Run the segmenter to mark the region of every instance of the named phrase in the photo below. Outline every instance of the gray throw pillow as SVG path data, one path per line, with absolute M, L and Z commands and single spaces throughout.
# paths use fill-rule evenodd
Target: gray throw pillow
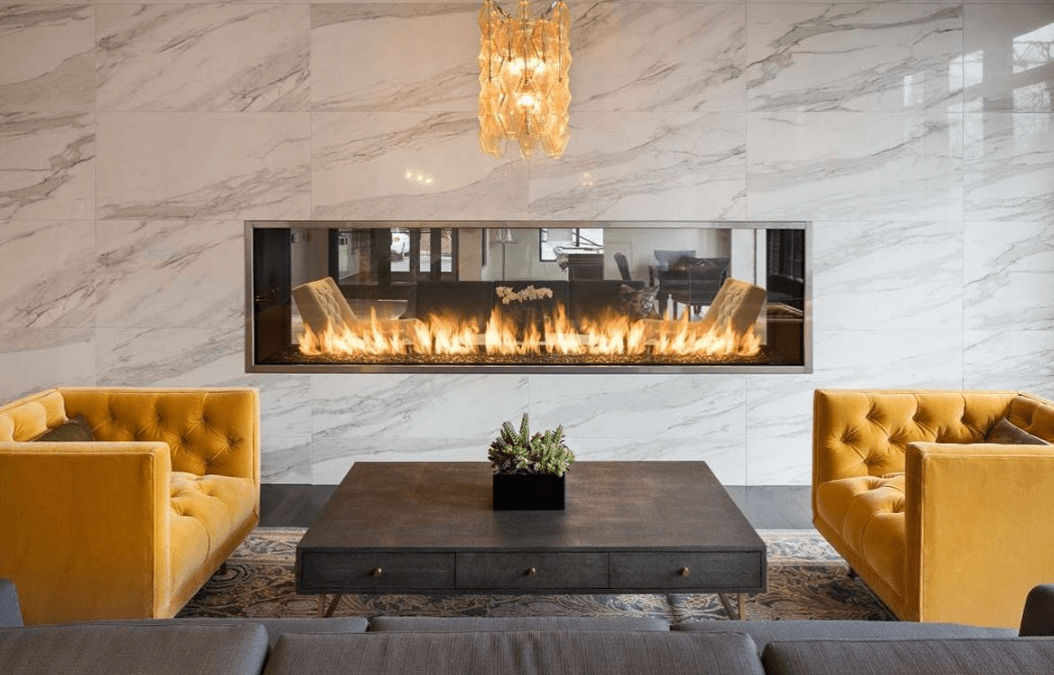
M 78 415 L 58 427 L 49 430 L 34 440 L 36 442 L 91 442 L 95 440 L 93 436 L 91 428 L 83 415 Z
M 985 439 L 987 443 L 1006 444 L 1037 445 L 1051 445 L 1048 442 L 1031 434 L 1010 422 L 1007 418 L 1003 418 L 989 431 Z

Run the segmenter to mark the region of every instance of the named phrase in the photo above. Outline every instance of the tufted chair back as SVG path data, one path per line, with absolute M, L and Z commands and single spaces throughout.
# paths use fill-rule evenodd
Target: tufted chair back
M 0 442 L 24 442 L 33 440 L 49 429 L 57 427 L 68 421 L 65 410 L 63 396 L 57 389 L 50 389 L 0 406 Z
M 1009 415 L 1011 421 L 1042 437 L 1054 437 L 1054 411 L 1037 399 L 1012 391 L 930 391 L 862 390 L 842 391 L 829 389 L 816 391 L 814 400 L 813 449 L 814 486 L 830 480 L 852 477 L 877 476 L 904 470 L 905 448 L 912 442 L 980 443 L 998 420 Z
M 329 326 L 335 331 L 341 331 L 345 325 L 356 321 L 356 317 L 347 302 L 335 281 L 330 276 L 297 286 L 292 290 L 292 294 L 305 325 L 317 335 L 324 333 Z
M 259 476 L 258 453 L 253 451 L 259 444 L 257 401 L 220 389 L 176 389 L 60 388 L 68 417 L 82 414 L 90 425 L 97 441 L 154 441 L 167 443 L 170 449 L 172 470 L 200 475 Z
M 764 305 L 766 294 L 765 289 L 737 279 L 729 278 L 724 282 L 704 316 L 699 323 L 699 330 L 704 331 L 716 325 L 719 329 L 728 324 L 739 336 L 745 334 L 756 322 Z

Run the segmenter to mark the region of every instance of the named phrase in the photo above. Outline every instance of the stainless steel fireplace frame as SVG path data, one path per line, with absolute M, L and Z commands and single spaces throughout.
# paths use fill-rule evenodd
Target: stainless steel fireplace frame
M 317 374 L 416 373 L 484 374 L 808 374 L 813 372 L 812 287 L 812 267 L 809 262 L 813 248 L 812 221 L 687 221 L 555 220 L 459 220 L 455 221 L 439 220 L 255 220 L 245 222 L 244 240 L 245 252 L 245 373 Z M 787 229 L 804 231 L 805 251 L 802 333 L 802 365 L 797 365 L 715 365 L 613 365 L 511 364 L 350 364 L 332 363 L 256 364 L 253 278 L 253 231 L 261 229 L 282 229 L 291 227 L 305 229 L 351 228 L 356 229 L 422 228 L 484 229 L 591 228 L 773 230 Z

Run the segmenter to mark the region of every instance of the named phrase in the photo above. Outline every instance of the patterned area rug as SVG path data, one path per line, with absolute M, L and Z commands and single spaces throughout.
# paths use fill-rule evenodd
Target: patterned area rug
M 671 623 L 696 620 L 718 620 L 728 618 L 717 595 L 670 594 L 554 595 L 454 595 L 436 596 L 391 594 L 373 596 L 345 595 L 333 614 L 340 616 L 641 616 L 661 618 Z M 827 619 L 896 620 L 892 614 L 858 578 L 849 578 L 846 562 L 813 530 L 763 530 L 759 532 L 768 547 L 768 592 L 748 597 L 748 615 L 753 620 Z M 317 615 L 317 597 L 296 594 L 294 574 L 295 547 L 305 530 L 289 528 L 260 528 L 241 546 L 180 613 L 180 617 L 308 617 Z

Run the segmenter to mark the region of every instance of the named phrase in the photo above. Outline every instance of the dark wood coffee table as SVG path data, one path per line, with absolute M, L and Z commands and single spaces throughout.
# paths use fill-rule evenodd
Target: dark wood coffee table
M 298 594 L 319 594 L 319 615 L 331 614 L 342 594 L 411 593 L 537 593 L 541 594 L 684 593 L 718 593 L 729 615 L 745 619 L 745 594 L 766 590 L 766 545 L 704 462 L 576 462 L 568 474 L 566 511 L 493 511 L 489 462 L 456 463 L 358 462 L 351 469 L 296 548 L 296 582 Z M 738 611 L 733 611 L 729 593 L 738 593 Z M 336 594 L 327 607 L 326 594 Z

